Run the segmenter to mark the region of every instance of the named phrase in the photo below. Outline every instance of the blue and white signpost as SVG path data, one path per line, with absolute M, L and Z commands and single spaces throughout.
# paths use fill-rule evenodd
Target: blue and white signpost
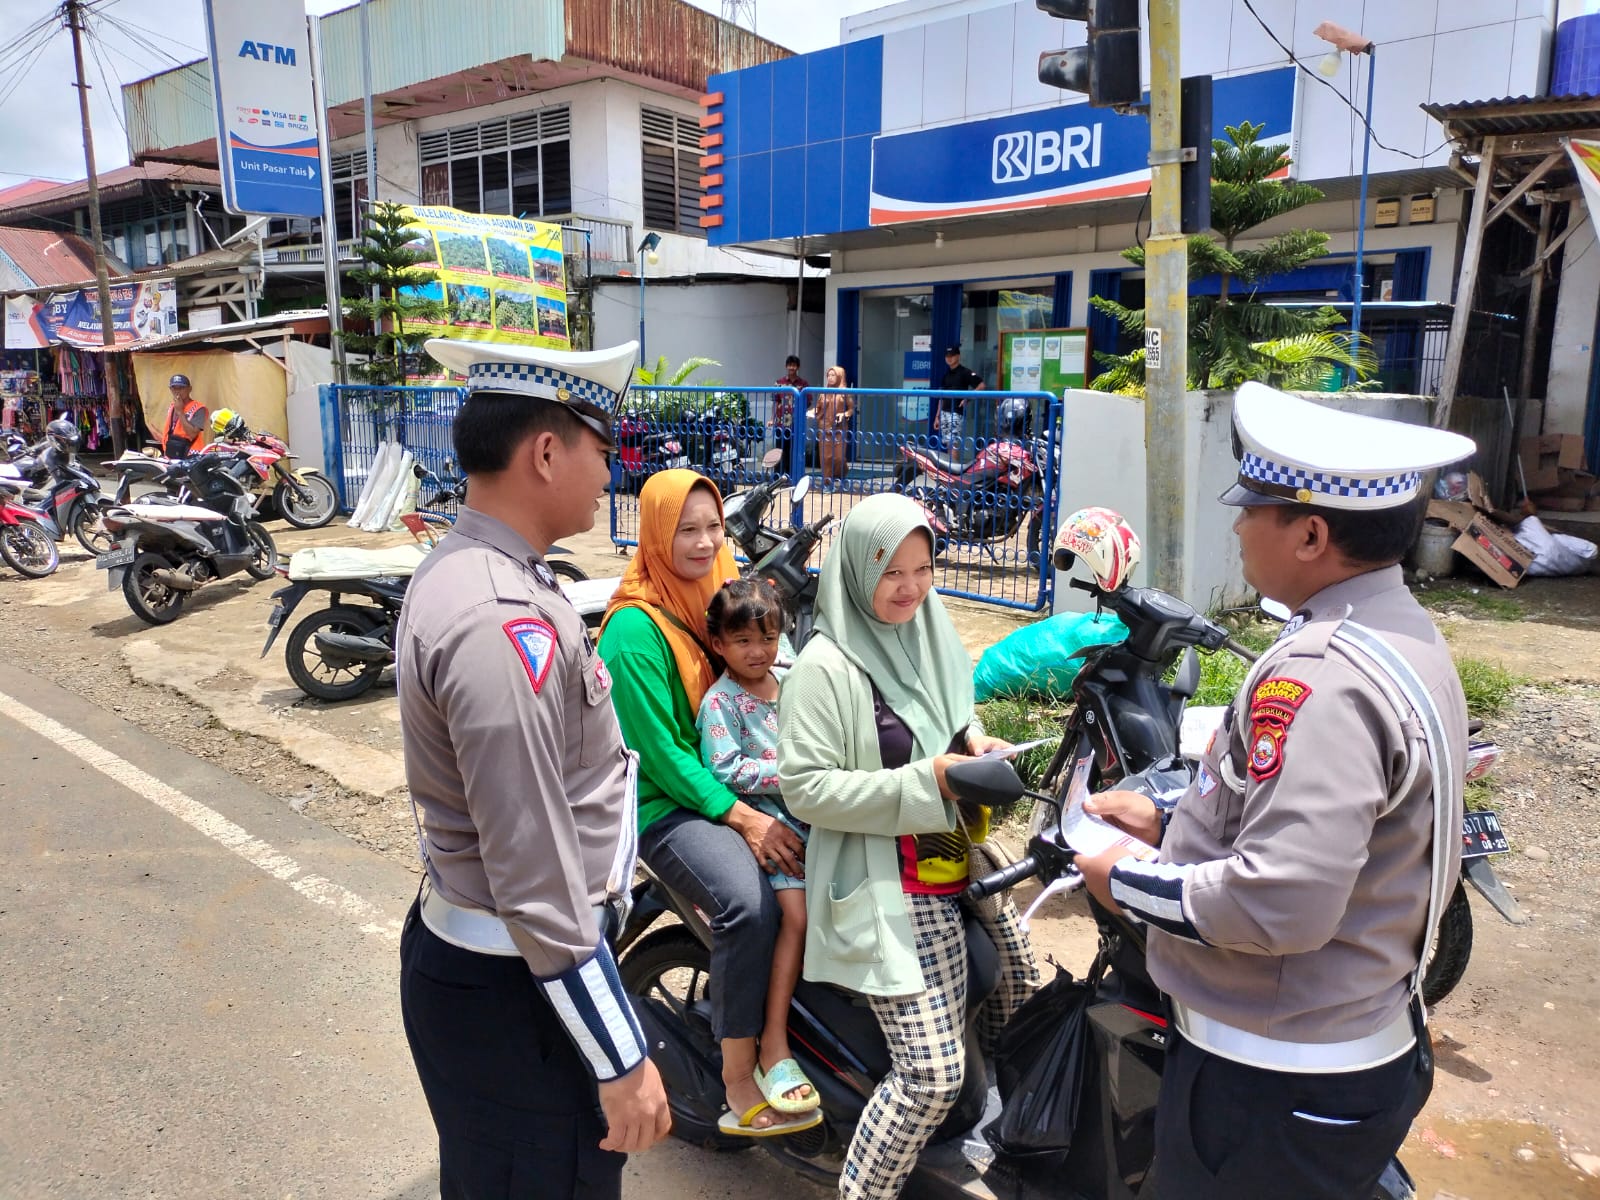
M 313 217 L 323 215 L 322 164 L 304 8 L 300 2 L 261 3 L 250 0 L 205 0 L 224 203 L 234 213 Z

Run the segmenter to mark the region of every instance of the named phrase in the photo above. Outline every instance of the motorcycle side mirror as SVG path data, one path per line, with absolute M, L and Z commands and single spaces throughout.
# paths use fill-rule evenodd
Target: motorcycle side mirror
M 1293 614 L 1287 606 L 1273 599 L 1263 596 L 1260 601 L 1259 607 L 1265 615 L 1280 622 L 1287 622 L 1292 618 Z
M 763 467 L 770 470 L 775 469 L 782 462 L 783 452 L 781 448 L 774 448 L 763 455 L 761 461 Z
M 803 502 L 810 489 L 811 481 L 810 476 L 803 476 L 793 487 L 791 495 L 791 502 L 797 505 Z
M 1000 757 L 984 756 L 953 764 L 946 770 L 946 780 L 950 789 L 960 800 L 990 807 L 1003 807 L 1016 803 L 1025 793 L 1025 789 L 1010 760 Z
M 443 468 L 445 475 L 453 475 L 455 470 L 455 464 L 453 459 L 447 457 L 444 461 Z

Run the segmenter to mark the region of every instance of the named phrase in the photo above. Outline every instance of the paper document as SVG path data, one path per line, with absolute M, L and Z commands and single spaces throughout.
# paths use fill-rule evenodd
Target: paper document
M 1115 846 L 1126 846 L 1142 859 L 1154 859 L 1158 853 L 1155 849 L 1085 810 L 1084 803 L 1088 796 L 1087 779 L 1093 760 L 1091 755 L 1086 755 L 1077 763 L 1068 788 L 1068 803 L 1061 822 L 1061 834 L 1064 841 L 1080 855 L 1095 856 Z
M 1020 755 L 1038 747 L 1049 744 L 1058 740 L 1059 735 L 1050 736 L 1013 745 L 1007 748 L 988 751 L 980 757 L 1011 758 Z

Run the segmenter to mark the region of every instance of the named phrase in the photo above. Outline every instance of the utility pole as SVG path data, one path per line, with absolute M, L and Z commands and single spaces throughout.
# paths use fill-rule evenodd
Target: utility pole
M 109 281 L 102 233 L 98 183 L 82 50 L 83 12 L 81 0 L 63 0 L 63 14 L 72 39 L 89 199 L 89 210 L 103 345 L 112 346 L 116 343 Z M 112 359 L 107 353 L 103 358 L 108 410 L 114 456 L 119 457 L 125 452 L 122 400 Z
M 1145 429 L 1147 482 L 1146 553 L 1151 585 L 1183 598 L 1185 592 L 1183 517 L 1187 487 L 1185 463 L 1187 370 L 1187 239 L 1182 230 L 1182 162 L 1179 0 L 1149 0 L 1148 14 L 1151 67 L 1150 96 L 1151 232 L 1146 241 L 1146 376 Z

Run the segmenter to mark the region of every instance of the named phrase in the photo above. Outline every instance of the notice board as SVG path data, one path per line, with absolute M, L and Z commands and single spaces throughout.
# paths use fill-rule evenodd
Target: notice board
M 1086 387 L 1090 349 L 1088 328 L 1059 328 L 1001 333 L 999 388 L 1010 391 L 1046 391 L 1059 397 L 1065 389 Z

